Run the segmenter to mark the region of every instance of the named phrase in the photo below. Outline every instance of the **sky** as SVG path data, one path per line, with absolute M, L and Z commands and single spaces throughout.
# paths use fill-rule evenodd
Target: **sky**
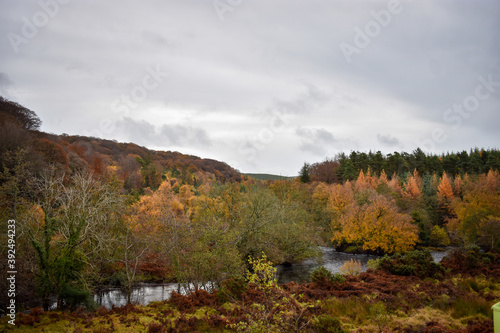
M 134 143 L 156 150 L 174 151 L 223 161 L 242 172 L 296 175 L 304 162 L 312 163 L 353 151 L 411 152 L 418 147 L 428 153 L 469 150 L 474 147 L 500 148 L 500 2 L 493 0 L 421 0 L 360 1 L 356 0 L 203 0 L 111 1 L 39 0 L 39 1 L 0 1 L 0 95 L 35 111 L 43 122 L 41 130 L 54 134 L 86 135 Z

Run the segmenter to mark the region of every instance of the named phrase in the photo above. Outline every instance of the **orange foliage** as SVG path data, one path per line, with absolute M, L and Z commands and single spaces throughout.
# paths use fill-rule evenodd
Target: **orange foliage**
M 385 172 L 385 170 L 382 170 L 382 171 L 379 178 L 379 184 L 384 184 L 388 185 L 389 183 L 389 181 Z
M 331 185 L 329 189 L 330 193 L 328 201 L 328 205 L 331 210 L 336 214 L 343 214 L 355 203 L 353 191 L 351 185 L 348 180 L 344 185 Z
M 392 177 L 390 182 L 389 183 L 389 187 L 396 193 L 400 195 L 402 195 L 402 189 L 401 187 L 397 176 L 395 172 Z
M 441 181 L 438 186 L 438 197 L 441 201 L 446 200 L 449 202 L 453 199 L 454 195 L 452 186 L 449 177 L 444 171 Z
M 370 180 L 371 178 L 370 176 L 369 178 L 364 175 L 363 170 L 361 170 L 355 183 L 355 188 L 358 192 L 359 191 L 366 189 L 371 188 Z
M 405 188 L 405 196 L 409 197 L 413 199 L 417 199 L 421 197 L 422 192 L 421 189 L 418 184 L 418 178 L 413 177 L 415 176 L 410 176 L 407 181 Z
M 133 231 L 149 234 L 153 234 L 160 231 L 165 227 L 163 222 L 174 218 L 177 219 L 186 220 L 186 218 L 183 205 L 174 194 L 168 181 L 164 181 L 157 190 L 150 195 L 142 196 L 139 202 L 135 203 L 132 207 L 133 212 L 129 219 L 129 225 Z

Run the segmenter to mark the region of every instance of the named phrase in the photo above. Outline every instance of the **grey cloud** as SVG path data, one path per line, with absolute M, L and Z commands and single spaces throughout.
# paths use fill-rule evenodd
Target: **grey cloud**
M 178 124 L 165 124 L 157 129 L 153 124 L 143 120 L 135 120 L 124 116 L 124 118 L 116 123 L 117 132 L 118 132 L 127 134 L 133 142 L 146 145 L 163 145 L 168 148 L 169 146 L 184 147 L 207 147 L 212 144 L 211 140 L 207 132 L 203 129 L 195 127 Z
M 388 134 L 389 135 L 382 135 L 378 133 L 377 136 L 377 141 L 381 144 L 388 147 L 402 147 L 400 140 L 399 140 L 395 137 Z
M 315 111 L 323 106 L 329 99 L 329 94 L 316 86 L 310 83 L 306 82 L 302 82 L 302 85 L 305 86 L 305 92 L 302 93 L 294 99 L 286 101 L 276 101 L 274 104 L 275 108 L 280 112 L 284 114 L 309 114 Z
M 169 40 L 160 34 L 150 31 L 143 31 L 141 35 L 147 41 L 154 45 L 156 45 L 167 48 L 168 49 L 173 49 L 177 47 L 177 44 Z
M 469 0 L 443 1 L 401 1 L 402 12 L 392 16 L 390 23 L 347 63 L 339 47 L 340 42 L 354 43 L 355 27 L 363 29 L 373 18 L 371 13 L 387 9 L 388 1 L 259 0 L 242 2 L 225 12 L 222 22 L 211 1 L 148 1 L 140 5 L 130 0 L 103 2 L 72 1 L 61 7 L 59 12 L 15 54 L 8 38 L 0 38 L 0 92 L 14 94 L 9 98 L 37 111 L 43 122 L 42 130 L 49 132 L 79 134 L 103 117 L 117 118 L 109 106 L 137 85 L 142 86 L 148 65 L 172 74 L 148 94 L 137 108 L 131 107 L 131 117 L 150 121 L 123 119 L 117 123 L 117 139 L 156 147 L 177 145 L 187 149 L 199 147 L 213 158 L 221 156 L 229 160 L 242 160 L 242 154 L 222 143 L 240 142 L 244 132 L 256 137 L 264 130 L 281 124 L 270 121 L 278 114 L 288 121 L 283 130 L 274 132 L 274 140 L 257 153 L 255 165 L 244 171 L 269 171 L 281 162 L 285 169 L 294 164 L 291 157 L 282 163 L 283 151 L 298 160 L 288 173 L 293 173 L 304 161 L 303 150 L 322 156 L 331 146 L 343 151 L 377 149 L 374 145 L 385 147 L 411 147 L 435 127 L 445 129 L 448 140 L 435 149 L 460 150 L 476 146 L 496 146 L 500 139 L 496 126 L 499 122 L 500 87 L 490 97 L 455 130 L 443 118 L 443 112 L 473 93 L 480 76 L 493 75 L 495 83 L 500 81 L 500 19 L 500 1 L 485 0 L 478 4 Z M 0 1 L 0 35 L 5 37 L 10 31 L 22 35 L 23 17 L 30 19 L 41 9 L 38 2 Z M 399 117 L 389 117 L 385 128 L 381 120 L 372 120 L 380 110 Z M 385 133 L 382 128 L 399 129 Z M 238 116 L 225 118 L 226 113 Z
M 0 72 L 0 93 L 5 94 L 6 94 L 8 89 L 12 86 L 13 86 L 13 82 L 10 80 L 9 76 L 5 73 Z
M 300 148 L 302 151 L 311 152 L 317 155 L 324 155 L 327 150 L 326 148 L 330 146 L 337 141 L 332 133 L 323 128 L 315 129 L 299 127 L 295 132 L 301 140 Z

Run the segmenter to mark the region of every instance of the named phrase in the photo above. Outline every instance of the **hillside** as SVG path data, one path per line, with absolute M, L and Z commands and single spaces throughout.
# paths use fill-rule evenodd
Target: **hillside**
M 259 180 L 264 180 L 262 181 L 271 180 L 292 180 L 296 177 L 292 177 L 277 175 L 268 174 L 254 173 L 243 173 L 244 176 L 246 176 Z
M 225 163 L 211 159 L 206 159 L 173 151 L 156 151 L 131 143 L 124 143 L 92 137 L 65 134 L 61 135 L 50 134 L 39 131 L 41 121 L 33 111 L 29 110 L 18 104 L 1 98 L 0 103 L 0 163 L 11 170 L 22 156 L 31 172 L 35 174 L 51 165 L 59 172 L 69 174 L 82 171 L 90 171 L 97 175 L 102 175 L 106 177 L 117 177 L 126 191 L 142 192 L 145 187 L 157 188 L 167 172 L 182 179 L 183 183 L 195 185 L 199 178 L 214 178 L 218 181 L 226 182 L 241 181 L 241 174 Z

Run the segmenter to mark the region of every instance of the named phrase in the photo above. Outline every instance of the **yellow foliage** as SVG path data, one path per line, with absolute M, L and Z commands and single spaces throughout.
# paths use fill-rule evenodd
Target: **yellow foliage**
M 363 250 L 381 250 L 387 253 L 400 252 L 405 252 L 413 248 L 418 239 L 418 228 L 411 223 L 412 219 L 408 214 L 399 213 L 397 207 L 394 202 L 379 194 L 374 194 L 369 203 L 359 206 L 353 202 L 343 205 L 344 208 L 339 218 L 332 220 L 332 242 L 356 244 L 362 245 Z M 330 200 L 331 203 L 336 201 Z

